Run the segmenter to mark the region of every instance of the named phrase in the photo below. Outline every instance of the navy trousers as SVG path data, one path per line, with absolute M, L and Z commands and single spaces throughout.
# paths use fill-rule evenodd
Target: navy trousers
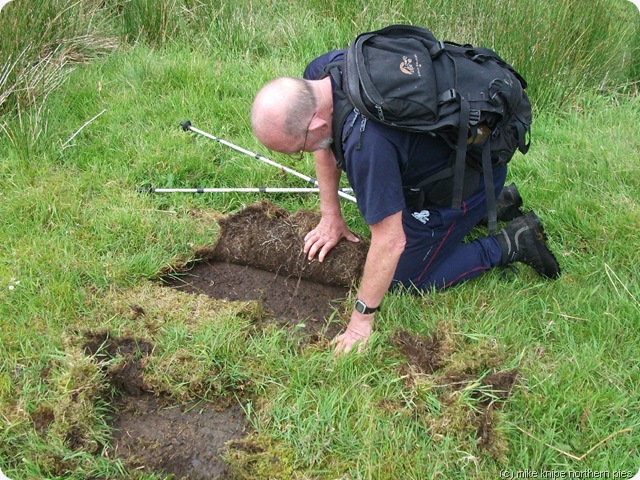
M 473 278 L 501 263 L 502 252 L 495 238 L 488 236 L 464 243 L 465 236 L 486 216 L 486 209 L 484 179 L 482 177 L 479 187 L 470 197 L 465 200 L 459 210 L 443 207 L 432 208 L 419 212 L 407 207 L 403 212 L 403 225 L 406 238 L 406 246 L 397 266 L 392 287 L 401 285 L 426 290 L 434 288 L 443 289 Z M 507 167 L 494 169 L 495 197 L 499 195 L 505 183 Z

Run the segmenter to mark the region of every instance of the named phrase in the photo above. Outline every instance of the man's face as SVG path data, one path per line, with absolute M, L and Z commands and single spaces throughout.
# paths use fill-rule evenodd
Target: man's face
M 304 138 L 291 139 L 289 143 L 280 149 L 274 148 L 274 150 L 287 154 L 297 159 L 301 159 L 305 152 L 311 152 L 328 148 L 333 144 L 333 137 L 320 129 L 312 131 L 307 129 Z M 293 148 L 289 147 L 292 145 L 296 146 Z

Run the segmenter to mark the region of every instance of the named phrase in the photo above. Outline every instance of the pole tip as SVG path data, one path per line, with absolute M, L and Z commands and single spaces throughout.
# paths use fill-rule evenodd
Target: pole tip
M 182 126 L 183 131 L 188 131 L 191 127 L 191 122 L 188 120 L 185 121 L 180 123 L 181 128 Z
M 154 188 L 152 184 L 146 184 L 145 186 L 137 188 L 136 191 L 139 193 L 152 193 L 154 190 Z

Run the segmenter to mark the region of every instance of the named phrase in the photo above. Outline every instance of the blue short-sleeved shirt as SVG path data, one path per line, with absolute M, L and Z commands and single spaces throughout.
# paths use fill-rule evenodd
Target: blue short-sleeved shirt
M 343 124 L 343 136 L 351 129 L 343 144 L 343 150 L 345 162 L 344 169 L 357 199 L 358 206 L 367 224 L 371 225 L 380 222 L 386 217 L 403 210 L 407 206 L 402 185 L 415 185 L 421 180 L 441 170 L 448 165 L 452 150 L 442 138 L 426 133 L 416 133 L 403 131 L 386 126 L 372 120 L 364 120 L 362 116 L 352 112 Z M 318 79 L 324 67 L 330 62 L 342 59 L 345 50 L 336 50 L 316 58 L 307 67 L 304 73 L 305 79 Z M 334 83 L 333 88 L 338 88 Z

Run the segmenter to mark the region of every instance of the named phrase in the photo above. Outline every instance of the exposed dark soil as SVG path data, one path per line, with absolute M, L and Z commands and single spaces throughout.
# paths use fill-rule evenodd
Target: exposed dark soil
M 404 330 L 395 333 L 392 339 L 393 342 L 404 355 L 408 363 L 423 373 L 433 373 L 444 366 L 445 360 L 449 353 L 441 334 L 437 331 L 428 337 L 414 335 Z
M 92 355 L 100 364 L 118 358 L 122 359 L 117 364 L 107 367 L 106 371 L 110 384 L 120 393 L 131 396 L 138 396 L 150 390 L 145 386 L 142 374 L 140 361 L 143 356 L 150 354 L 154 346 L 146 341 L 130 337 L 114 338 L 109 336 L 107 332 L 89 332 L 85 335 L 84 352 L 88 355 Z
M 445 408 L 441 419 L 435 421 L 434 431 L 438 431 L 444 425 L 454 425 L 461 430 L 469 429 L 475 432 L 479 447 L 491 455 L 499 457 L 503 450 L 502 442 L 495 430 L 495 411 L 501 407 L 511 395 L 519 374 L 517 369 L 487 373 L 484 367 L 471 372 L 449 371 L 449 363 L 453 350 L 452 342 L 437 328 L 430 336 L 416 335 L 403 330 L 399 331 L 392 337 L 392 342 L 408 362 L 402 369 L 410 369 L 420 374 L 437 374 L 438 383 L 442 384 L 440 398 Z M 470 397 L 475 400 L 475 408 L 460 408 L 460 404 L 456 404 L 456 393 L 470 389 Z M 412 373 L 408 370 L 402 372 L 405 377 L 412 378 Z
M 220 453 L 228 441 L 240 439 L 246 435 L 244 413 L 240 405 L 235 404 L 220 410 L 211 404 L 172 405 L 170 400 L 149 395 L 138 397 L 126 397 L 118 404 L 118 413 L 111 424 L 114 429 L 112 442 L 114 455 L 125 460 L 129 468 L 150 472 L 161 472 L 174 475 L 175 479 L 185 478 L 197 480 L 222 479 L 232 479 L 225 461 L 221 458 Z
M 330 317 L 338 309 L 340 301 L 348 295 L 348 287 L 329 285 L 270 272 L 248 266 L 211 261 L 203 261 L 193 265 L 188 271 L 179 275 L 165 278 L 166 284 L 180 290 L 191 293 L 205 294 L 213 298 L 244 301 L 253 300 L 258 301 L 269 314 L 269 319 L 283 326 L 294 327 L 296 332 L 313 339 L 335 337 L 343 327 L 339 321 L 329 322 Z
M 254 203 L 235 214 L 219 220 L 221 231 L 216 244 L 199 250 L 195 255 L 198 260 L 176 267 L 162 278 L 166 285 L 191 293 L 201 293 L 217 299 L 258 301 L 272 316 L 272 320 L 283 326 L 294 326 L 297 334 L 305 334 L 311 338 L 334 338 L 343 326 L 338 322 L 328 322 L 340 301 L 346 297 L 350 288 L 361 276 L 368 248 L 367 240 L 356 243 L 343 240 L 334 247 L 322 263 L 308 260 L 302 250 L 304 236 L 317 225 L 320 219 L 319 213 L 304 210 L 291 214 L 268 201 Z
M 113 338 L 106 332 L 87 332 L 83 347 L 86 354 L 92 356 L 105 370 L 111 385 L 117 393 L 112 404 L 114 413 L 110 424 L 113 430 L 109 455 L 122 459 L 127 467 L 145 472 L 172 475 L 177 479 L 185 478 L 197 480 L 214 479 L 224 480 L 233 478 L 230 474 L 226 463 L 221 456 L 221 451 L 228 441 L 242 439 L 246 434 L 247 427 L 242 407 L 238 403 L 228 404 L 199 403 L 179 404 L 167 397 L 152 394 L 144 383 L 142 361 L 153 349 L 153 345 L 147 341 L 130 337 Z M 39 425 L 50 421 L 46 415 L 40 415 Z

